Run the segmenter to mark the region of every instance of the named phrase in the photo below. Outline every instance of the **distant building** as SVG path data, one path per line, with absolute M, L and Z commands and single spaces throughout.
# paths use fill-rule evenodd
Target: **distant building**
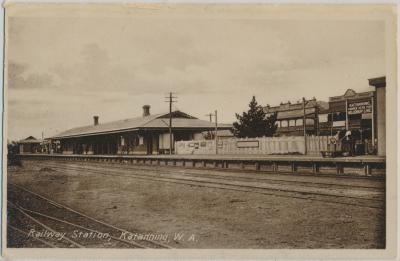
M 343 129 L 350 130 L 359 130 L 369 137 L 370 140 L 371 136 L 373 115 L 372 108 L 374 101 L 374 91 L 357 93 L 353 89 L 348 89 L 343 95 L 331 97 L 329 99 L 329 108 L 319 114 L 320 129 L 322 133 L 326 134 L 335 133 Z
M 32 136 L 30 136 L 26 138 L 17 142 L 20 154 L 35 153 L 40 153 L 41 151 L 41 140 L 39 140 Z
M 369 85 L 375 87 L 375 91 L 363 92 L 358 93 L 351 89 L 349 89 L 342 95 L 330 97 L 328 102 L 318 101 L 314 98 L 308 101 L 300 101 L 293 104 L 289 102 L 272 107 L 267 105 L 264 109 L 268 116 L 276 112 L 278 126 L 276 136 L 297 136 L 304 135 L 304 128 L 306 135 L 333 135 L 350 130 L 359 154 L 372 154 L 385 155 L 386 138 L 385 135 L 385 97 L 386 77 L 379 77 L 377 78 L 369 79 Z M 305 118 L 305 129 L 303 124 Z
M 169 121 L 169 113 L 150 115 L 150 106 L 146 105 L 143 108 L 143 116 L 129 119 L 100 124 L 98 116 L 94 116 L 94 121 L 93 125 L 75 128 L 60 133 L 51 138 L 52 143 L 59 143 L 59 148 L 56 152 L 67 154 L 150 154 L 159 154 L 166 153 L 170 148 Z M 173 136 L 172 145 L 172 150 L 175 141 L 199 139 L 203 139 L 202 132 L 215 130 L 215 124 L 211 122 L 199 119 L 178 110 L 172 112 L 172 132 Z M 228 130 L 232 128 L 232 125 L 226 124 L 218 124 L 218 130 Z
M 300 136 L 304 135 L 304 119 L 305 117 L 306 133 L 308 135 L 319 135 L 318 128 L 318 116 L 321 111 L 326 111 L 328 108 L 328 103 L 323 101 L 318 101 L 314 98 L 304 102 L 305 105 L 303 109 L 303 101 L 299 101 L 293 104 L 290 102 L 282 103 L 278 106 L 272 106 L 267 105 L 264 110 L 268 116 L 275 113 L 277 114 L 277 127 L 276 136 Z

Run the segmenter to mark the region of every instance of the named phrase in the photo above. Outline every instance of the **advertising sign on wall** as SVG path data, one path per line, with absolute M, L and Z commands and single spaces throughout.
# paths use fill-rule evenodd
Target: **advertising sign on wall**
M 349 102 L 348 105 L 348 114 L 351 115 L 357 114 L 372 113 L 372 107 L 371 100 L 366 100 L 368 101 L 356 102 Z
M 250 141 L 237 141 L 236 143 L 236 147 L 239 148 L 258 148 L 259 146 L 259 141 L 257 140 L 252 140 Z

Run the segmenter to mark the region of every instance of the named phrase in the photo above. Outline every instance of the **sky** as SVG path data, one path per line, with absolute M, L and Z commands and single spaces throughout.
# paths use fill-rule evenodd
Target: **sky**
M 303 97 L 327 101 L 330 96 L 342 95 L 349 87 L 357 92 L 374 90 L 368 84 L 368 79 L 385 75 L 385 26 L 383 22 L 372 20 L 289 20 L 256 18 L 252 19 L 214 19 L 198 16 L 175 19 L 167 15 L 158 18 L 153 15 L 139 17 L 132 15 L 110 16 L 90 16 L 74 15 L 57 17 L 29 16 L 10 16 L 7 21 L 7 56 L 8 140 L 17 140 L 32 135 L 38 138 L 50 136 L 70 128 L 93 124 L 93 115 L 99 115 L 99 123 L 141 116 L 143 105 L 150 104 L 152 113 L 168 112 L 168 103 L 164 102 L 168 92 L 174 92 L 178 98 L 174 107 L 201 119 L 208 120 L 208 113 L 218 110 L 219 122 L 232 123 L 235 119 L 235 113 L 243 112 L 254 94 L 260 105 L 275 105 L 288 101 L 295 102 Z

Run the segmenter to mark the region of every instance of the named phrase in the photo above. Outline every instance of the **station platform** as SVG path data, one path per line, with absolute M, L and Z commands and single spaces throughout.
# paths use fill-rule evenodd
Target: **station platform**
M 324 174 L 333 174 L 344 175 L 348 174 L 372 176 L 373 175 L 385 176 L 386 168 L 386 158 L 378 156 L 371 155 L 348 157 L 325 158 L 321 156 L 301 155 L 75 155 L 53 154 L 21 154 L 17 156 L 23 159 L 53 160 L 110 162 L 117 163 L 140 164 L 160 166 L 202 167 L 208 167 L 226 169 L 236 169 L 262 171 L 303 173 Z
M 147 155 L 142 157 L 160 158 L 183 159 L 221 159 L 230 160 L 228 159 L 237 160 L 265 160 L 288 161 L 286 160 L 295 161 L 321 161 L 344 162 L 386 162 L 386 157 L 371 155 L 356 156 L 350 157 L 345 157 L 325 158 L 321 156 L 305 155 L 261 155 L 255 154 L 251 155 L 247 154 L 245 155 L 235 154 L 230 155 Z

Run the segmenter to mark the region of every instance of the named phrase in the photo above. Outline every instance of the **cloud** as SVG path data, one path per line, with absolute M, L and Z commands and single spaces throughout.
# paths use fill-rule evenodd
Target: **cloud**
M 319 99 L 326 99 L 330 95 L 341 95 L 348 87 L 359 91 L 368 86 L 367 79 L 385 74 L 384 26 L 380 21 L 336 20 L 306 21 L 262 19 L 234 19 L 178 18 L 147 16 L 133 17 L 50 17 L 12 18 L 8 23 L 10 28 L 8 56 L 9 118 L 13 136 L 26 136 L 30 131 L 38 133 L 43 127 L 62 130 L 67 128 L 91 123 L 91 116 L 98 113 L 102 122 L 141 115 L 141 105 L 151 103 L 153 113 L 165 111 L 164 95 L 170 91 L 177 92 L 179 99 L 177 106 L 182 110 L 200 117 L 216 109 L 221 113 L 221 121 L 234 121 L 234 113 L 245 110 L 253 93 L 260 104 L 278 104 L 283 101 L 315 96 Z
M 9 89 L 40 89 L 55 88 L 52 75 L 45 73 L 30 73 L 28 69 L 28 65 L 22 63 L 18 63 L 11 61 L 9 61 L 7 69 L 7 78 L 8 76 L 7 83 Z
M 97 95 L 112 91 L 116 93 L 121 92 L 134 95 L 161 93 L 172 91 L 184 93 L 189 92 L 201 92 L 208 91 L 212 92 L 214 87 L 212 83 L 207 86 L 207 79 L 212 80 L 212 76 L 216 74 L 214 66 L 208 67 L 205 63 L 199 62 L 193 62 L 192 56 L 197 56 L 188 50 L 183 51 L 183 46 L 174 54 L 160 54 L 161 57 L 155 54 L 147 55 L 138 62 L 133 61 L 130 65 L 119 63 L 118 60 L 111 58 L 108 51 L 103 47 L 96 43 L 90 43 L 83 46 L 78 61 L 71 65 L 63 64 L 57 64 L 52 67 L 50 71 L 60 84 L 68 91 L 80 91 L 81 95 L 85 95 L 90 92 L 93 95 Z

